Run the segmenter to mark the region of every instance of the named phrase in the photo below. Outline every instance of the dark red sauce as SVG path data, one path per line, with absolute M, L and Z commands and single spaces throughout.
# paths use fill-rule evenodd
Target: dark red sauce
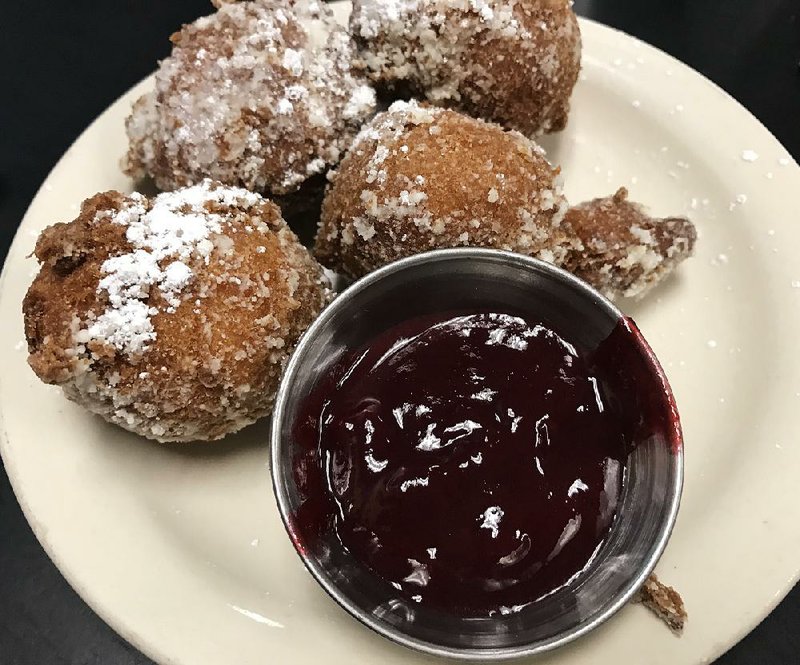
M 297 539 L 310 545 L 333 532 L 356 559 L 365 564 L 410 601 L 469 616 L 512 612 L 578 579 L 602 545 L 614 521 L 627 453 L 640 441 L 654 435 L 671 442 L 680 440 L 649 362 L 629 337 L 639 333 L 624 320 L 598 349 L 580 349 L 545 326 L 508 314 L 481 311 L 415 318 L 385 332 L 367 346 L 350 353 L 318 382 L 318 389 L 305 400 L 295 442 L 303 452 L 296 458 L 295 475 L 306 502 L 292 520 Z

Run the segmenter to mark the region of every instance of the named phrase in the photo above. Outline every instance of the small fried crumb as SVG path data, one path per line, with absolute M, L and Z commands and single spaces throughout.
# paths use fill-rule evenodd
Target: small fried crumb
M 566 214 L 565 223 L 579 240 L 578 248 L 570 252 L 563 266 L 609 297 L 640 297 L 671 273 L 676 266 L 692 254 L 697 236 L 695 226 L 687 218 L 675 217 L 660 219 L 649 216 L 639 204 L 629 201 L 627 189 L 621 187 L 613 196 L 595 199 L 570 208 Z
M 647 579 L 638 594 L 636 600 L 642 603 L 662 620 L 670 629 L 679 634 L 681 633 L 688 617 L 683 601 L 679 593 L 672 588 L 660 582 L 655 574 L 651 574 Z

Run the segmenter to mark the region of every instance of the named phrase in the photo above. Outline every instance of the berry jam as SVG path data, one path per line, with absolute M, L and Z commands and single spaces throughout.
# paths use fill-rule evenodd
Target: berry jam
M 350 553 L 396 589 L 396 593 L 410 601 L 470 617 L 512 612 L 576 580 L 597 554 L 612 525 L 622 489 L 625 459 L 636 442 L 655 433 L 670 441 L 672 421 L 663 415 L 663 391 L 652 400 L 638 389 L 652 382 L 652 371 L 639 354 L 633 361 L 623 350 L 635 346 L 626 336 L 638 333 L 624 321 L 598 349 L 580 349 L 544 325 L 505 313 L 481 311 L 424 317 L 403 322 L 339 361 L 303 402 L 295 443 L 303 452 L 295 462 L 295 474 L 301 494 L 310 497 L 291 521 L 306 544 L 321 540 L 332 531 Z

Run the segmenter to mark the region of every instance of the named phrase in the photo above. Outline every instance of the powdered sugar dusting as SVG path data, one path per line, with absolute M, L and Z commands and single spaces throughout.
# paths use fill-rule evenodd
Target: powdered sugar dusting
M 324 4 L 310 0 L 265 0 L 225 4 L 218 12 L 186 26 L 176 35 L 172 54 L 162 62 L 156 76 L 156 90 L 138 100 L 126 125 L 130 146 L 124 170 L 137 179 L 150 174 L 160 188 L 165 190 L 201 181 L 205 177 L 275 194 L 292 193 L 307 179 L 337 162 L 363 121 L 375 110 L 375 94 L 364 76 L 353 66 L 355 51 L 351 38 Z
M 156 337 L 150 318 L 160 311 L 148 303 L 153 287 L 157 288 L 167 304 L 165 311 L 174 312 L 181 302 L 181 292 L 192 282 L 193 272 L 186 262 L 199 256 L 207 262 L 213 247 L 211 236 L 222 233 L 222 216 L 205 209 L 208 203 L 249 206 L 261 201 L 261 197 L 241 189 L 214 187 L 209 180 L 198 185 L 174 192 L 159 194 L 150 206 L 142 195 L 134 193 L 119 210 L 100 211 L 95 221 L 108 218 L 114 223 L 126 226 L 126 238 L 134 249 L 129 253 L 108 258 L 100 268 L 105 275 L 98 284 L 98 293 L 106 293 L 108 300 L 107 309 L 79 335 L 78 341 L 84 343 L 91 339 L 103 341 L 128 354 L 141 354 Z
M 42 266 L 29 290 L 24 315 L 42 311 L 36 330 L 27 327 L 31 367 L 44 382 L 60 385 L 67 397 L 111 422 L 140 435 L 162 441 L 216 440 L 270 413 L 282 369 L 299 336 L 330 298 L 323 272 L 284 222 L 276 206 L 252 193 L 203 180 L 199 185 L 152 198 L 104 191 L 84 201 L 76 220 L 46 228 L 37 241 L 36 256 Z M 57 266 L 49 257 L 58 257 L 62 263 Z
M 560 176 L 546 160 L 540 147 L 521 134 L 450 111 L 413 101 L 397 101 L 362 128 L 334 177 L 325 199 L 315 250 L 319 260 L 354 278 L 393 259 L 435 248 L 461 246 L 493 247 L 546 258 L 541 252 L 548 249 L 549 260 L 563 264 L 574 241 L 562 224 L 568 208 Z M 448 187 L 435 174 L 437 168 L 447 169 Z
M 542 131 L 549 131 L 562 122 L 566 100 L 578 74 L 581 51 L 579 29 L 568 3 L 497 2 L 488 0 L 359 0 L 350 19 L 351 29 L 361 47 L 361 55 L 374 80 L 391 84 L 397 81 L 409 81 L 433 103 L 460 107 L 494 119 L 490 110 L 481 114 L 482 104 L 488 100 L 487 108 L 497 104 L 505 109 L 503 120 L 529 136 Z M 532 91 L 524 113 L 515 114 L 510 98 L 524 89 Z M 489 62 L 475 52 L 496 54 L 496 62 Z M 521 85 L 508 84 L 509 79 Z

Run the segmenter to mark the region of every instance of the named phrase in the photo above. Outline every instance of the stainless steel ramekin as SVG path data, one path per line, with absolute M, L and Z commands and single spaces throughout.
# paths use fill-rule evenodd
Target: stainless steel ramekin
M 326 592 L 359 621 L 388 638 L 406 646 L 435 655 L 487 661 L 535 654 L 559 647 L 600 625 L 631 599 L 653 569 L 666 544 L 677 515 L 683 479 L 683 457 L 680 427 L 669 388 L 662 370 L 646 342 L 636 335 L 630 338 L 652 370 L 652 379 L 664 386 L 664 406 L 676 418 L 670 441 L 651 439 L 638 446 L 627 459 L 623 492 L 611 533 L 590 566 L 571 585 L 529 605 L 519 612 L 482 618 L 464 618 L 410 603 L 397 596 L 393 588 L 355 560 L 335 537 L 317 543 L 305 543 L 293 520 L 305 499 L 298 490 L 294 466 L 297 453 L 292 435 L 300 403 L 330 366 L 345 353 L 366 344 L 379 333 L 411 317 L 441 311 L 492 307 L 527 313 L 590 348 L 604 340 L 624 315 L 598 292 L 570 274 L 547 263 L 505 251 L 465 248 L 432 251 L 401 260 L 375 271 L 346 289 L 309 328 L 289 361 L 276 398 L 271 433 L 271 465 L 273 485 L 282 519 L 304 564 Z

